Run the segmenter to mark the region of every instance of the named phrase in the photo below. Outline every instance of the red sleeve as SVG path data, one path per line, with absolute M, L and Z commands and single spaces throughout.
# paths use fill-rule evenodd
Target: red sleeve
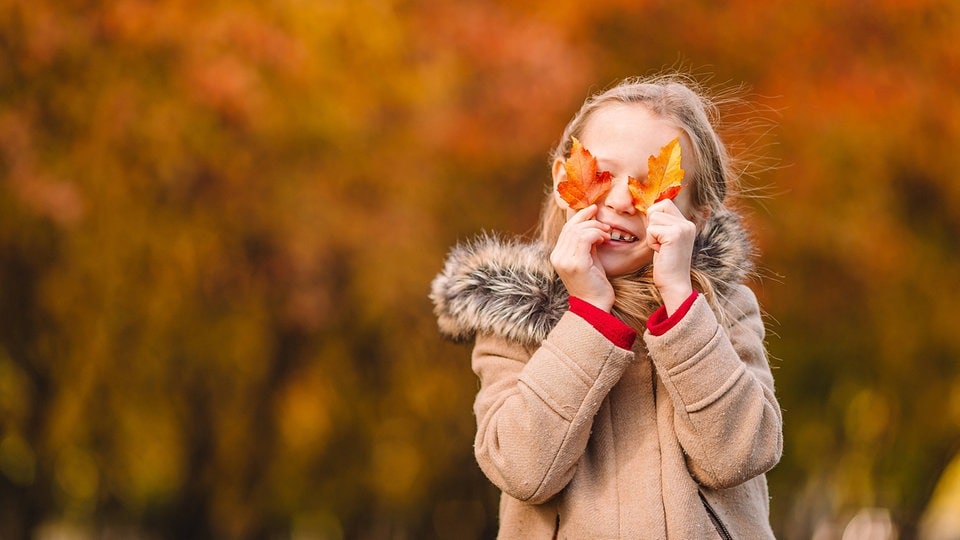
M 655 336 L 659 336 L 664 334 L 676 325 L 687 313 L 699 294 L 696 290 L 688 297 L 669 318 L 665 307 L 661 306 L 651 314 L 647 321 L 647 327 L 651 334 Z
M 637 334 L 634 329 L 613 315 L 581 299 L 571 296 L 569 300 L 570 311 L 584 319 L 614 344 L 621 348 L 631 350 Z

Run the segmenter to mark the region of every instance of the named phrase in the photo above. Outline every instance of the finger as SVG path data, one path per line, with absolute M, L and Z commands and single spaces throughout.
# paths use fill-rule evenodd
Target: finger
M 587 234 L 595 235 L 608 236 L 610 227 L 607 225 L 595 220 L 590 220 L 583 222 L 569 222 L 565 224 L 558 239 L 558 243 L 577 239 Z
M 608 236 L 611 229 L 610 226 L 595 220 L 590 220 L 582 222 L 569 222 L 565 224 L 558 239 L 559 242 L 565 239 L 570 239 L 579 237 L 584 234 L 593 233 Z
M 596 204 L 592 204 L 582 209 L 577 211 L 568 221 L 568 223 L 580 223 L 594 218 L 598 211 L 598 207 Z
M 600 208 L 595 204 L 594 204 L 578 211 L 569 219 L 565 225 L 590 224 L 598 227 L 609 232 L 610 226 L 595 219 Z
M 647 210 L 648 217 L 653 213 L 663 213 L 669 215 L 681 217 L 685 218 L 683 214 L 671 199 L 665 199 L 652 204 Z
M 655 226 L 677 227 L 682 234 L 694 233 L 696 228 L 695 223 L 682 214 L 675 214 L 669 211 L 658 211 L 648 215 L 648 227 Z
M 575 256 L 588 256 L 595 247 L 606 240 L 608 236 L 600 231 L 592 230 L 588 230 L 574 238 L 570 239 L 562 245 L 562 251 Z
M 591 248 L 596 245 L 605 241 L 609 238 L 609 233 L 598 227 L 585 224 L 579 226 L 570 228 L 563 232 L 557 242 L 557 247 L 566 252 L 582 252 Z
M 609 239 L 609 233 L 602 230 L 592 229 L 587 229 L 581 237 L 585 244 L 586 244 L 593 248 L 597 245 L 602 243 Z
M 692 241 L 695 235 L 695 228 L 691 222 L 681 219 L 674 218 L 661 222 L 649 223 L 646 230 L 646 236 L 653 237 L 660 243 L 683 242 Z
M 646 231 L 644 240 L 649 247 L 655 252 L 659 252 L 662 246 L 661 237 L 662 231 L 657 230 L 657 227 L 648 227 Z
M 682 235 L 681 229 L 674 223 L 663 223 L 659 224 L 652 224 L 648 226 L 645 232 L 645 239 L 647 243 L 654 251 L 658 251 L 665 245 L 677 243 L 680 239 Z

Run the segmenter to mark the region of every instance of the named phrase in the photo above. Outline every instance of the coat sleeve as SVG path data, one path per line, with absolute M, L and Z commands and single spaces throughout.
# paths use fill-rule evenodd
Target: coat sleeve
M 781 411 L 774 393 L 774 383 L 763 343 L 765 332 L 756 297 L 748 287 L 740 285 L 727 298 L 732 319 L 726 332 L 720 325 L 705 299 L 700 295 L 683 319 L 661 336 L 653 336 L 649 331 L 643 334 L 650 356 L 674 406 L 676 435 L 687 457 L 688 467 L 695 480 L 715 490 L 733 487 L 770 470 L 780 459 L 783 444 Z
M 617 347 L 579 316 L 567 312 L 538 349 L 530 351 L 519 345 L 494 336 L 479 336 L 473 352 L 472 365 L 481 382 L 474 406 L 478 427 L 475 443 L 476 459 L 487 477 L 505 493 L 516 499 L 535 504 L 545 502 L 565 487 L 574 474 L 578 460 L 586 448 L 594 416 L 609 391 L 617 382 L 634 357 L 632 352 Z

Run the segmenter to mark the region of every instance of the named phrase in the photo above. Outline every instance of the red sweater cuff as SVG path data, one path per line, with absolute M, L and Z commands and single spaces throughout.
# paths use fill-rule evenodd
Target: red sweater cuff
M 637 334 L 634 329 L 613 315 L 581 299 L 571 296 L 569 299 L 570 311 L 584 319 L 615 345 L 623 349 L 631 350 Z
M 647 327 L 651 334 L 655 336 L 659 336 L 664 334 L 675 326 L 686 314 L 696 299 L 699 293 L 695 290 L 691 294 L 678 308 L 672 315 L 668 317 L 665 306 L 661 306 L 651 314 L 647 321 Z

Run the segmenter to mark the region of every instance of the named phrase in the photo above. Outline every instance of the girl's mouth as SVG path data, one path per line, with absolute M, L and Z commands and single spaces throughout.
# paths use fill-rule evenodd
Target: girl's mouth
M 615 229 L 610 232 L 610 239 L 613 241 L 631 243 L 637 241 L 638 237 L 622 231 Z

